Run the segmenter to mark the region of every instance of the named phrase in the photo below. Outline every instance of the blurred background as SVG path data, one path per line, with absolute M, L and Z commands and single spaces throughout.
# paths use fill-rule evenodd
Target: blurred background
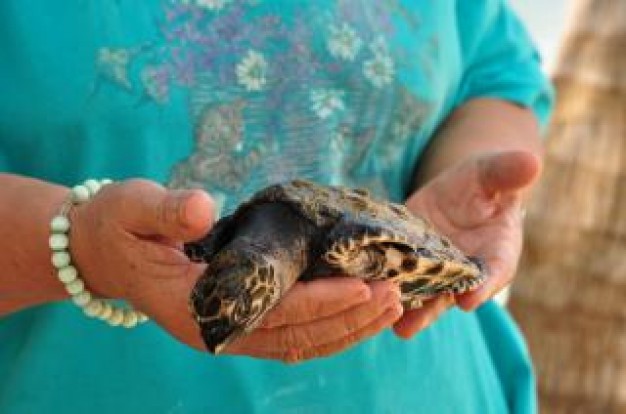
M 570 20 L 571 6 L 578 0 L 509 0 L 513 7 L 524 21 L 534 38 L 543 58 L 544 66 L 548 70 L 552 70 L 556 61 L 560 42 L 564 34 L 566 22 Z
M 510 0 L 526 23 L 544 57 L 544 66 L 554 81 L 558 97 L 555 113 L 546 135 L 546 154 L 543 178 L 527 208 L 525 249 L 518 276 L 511 289 L 508 306 L 524 332 L 536 367 L 541 409 L 541 413 L 626 413 L 626 0 Z

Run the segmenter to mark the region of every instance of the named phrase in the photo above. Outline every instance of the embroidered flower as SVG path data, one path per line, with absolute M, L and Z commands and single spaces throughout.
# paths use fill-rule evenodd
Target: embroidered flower
M 140 75 L 141 80 L 147 94 L 149 96 L 157 102 L 162 104 L 168 100 L 169 92 L 169 77 L 167 72 L 161 68 L 149 66 L 146 66 L 142 71 Z
M 196 0 L 196 4 L 201 7 L 205 8 L 212 11 L 216 11 L 221 10 L 225 6 L 233 0 Z
M 408 122 L 400 120 L 396 120 L 393 125 L 392 128 L 392 133 L 395 138 L 404 139 L 410 135 L 411 131 L 411 126 Z
M 236 67 L 236 73 L 239 83 L 245 87 L 249 91 L 258 91 L 262 89 L 267 82 L 267 74 L 268 64 L 265 58 L 261 53 L 251 50 L 249 50 L 247 54 Z
M 369 49 L 370 49 L 373 55 L 384 55 L 389 56 L 389 49 L 386 41 L 384 37 L 380 36 L 377 37 L 377 38 L 372 41 L 369 45 Z
M 334 57 L 346 60 L 353 61 L 358 53 L 362 45 L 362 41 L 358 36 L 355 30 L 344 22 L 340 28 L 334 25 L 330 26 L 330 36 L 327 42 L 327 47 L 331 55 Z
M 394 63 L 390 56 L 386 54 L 376 54 L 373 58 L 366 61 L 363 67 L 364 74 L 369 81 L 376 87 L 381 87 L 388 84 L 392 81 L 395 74 L 395 68 Z
M 97 63 L 99 70 L 103 75 L 116 82 L 128 89 L 131 89 L 131 83 L 128 74 L 128 68 L 130 61 L 130 52 L 124 49 L 116 49 L 104 47 L 98 51 Z
M 345 110 L 345 105 L 343 99 L 344 91 L 333 89 L 317 89 L 311 91 L 310 96 L 312 109 L 321 119 L 325 119 L 338 110 Z

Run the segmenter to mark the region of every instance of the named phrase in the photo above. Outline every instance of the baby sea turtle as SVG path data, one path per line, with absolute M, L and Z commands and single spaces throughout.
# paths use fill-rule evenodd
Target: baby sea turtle
M 428 222 L 414 215 L 404 206 L 372 199 L 366 191 L 324 186 L 301 180 L 297 180 L 263 189 L 238 208 L 233 214 L 220 219 L 206 237 L 185 246 L 186 253 L 192 260 L 206 262 L 208 266 L 194 288 L 190 299 L 191 309 L 201 328 L 203 338 L 210 352 L 219 353 L 229 342 L 254 329 L 268 312 L 297 280 L 307 280 L 332 275 L 349 275 L 367 280 L 392 279 L 400 285 L 404 308 L 420 307 L 422 300 L 447 292 L 460 293 L 477 287 L 486 278 L 479 259 L 466 256 L 448 240 L 436 232 Z

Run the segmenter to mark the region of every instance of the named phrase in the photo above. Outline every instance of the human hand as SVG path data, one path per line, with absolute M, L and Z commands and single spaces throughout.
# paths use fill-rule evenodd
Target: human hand
M 205 266 L 191 262 L 184 253 L 182 248 L 183 242 L 199 239 L 210 229 L 214 219 L 213 201 L 205 192 L 197 190 L 167 190 L 154 182 L 143 180 L 131 180 L 104 186 L 93 199 L 71 211 L 70 246 L 74 262 L 90 290 L 98 296 L 126 300 L 158 323 L 179 340 L 189 345 L 200 348 L 202 344 L 196 323 L 191 316 L 187 304 L 190 291 Z
M 521 252 L 522 240 L 522 202 L 525 193 L 540 175 L 540 160 L 532 153 L 521 151 L 509 151 L 483 155 L 466 161 L 441 173 L 409 198 L 406 204 L 410 210 L 426 218 L 442 233 L 447 236 L 468 255 L 479 257 L 485 261 L 488 278 L 477 290 L 459 295 L 445 295 L 425 302 L 422 308 L 407 312 L 394 326 L 395 333 L 406 339 L 430 325 L 443 312 L 455 303 L 466 311 L 473 310 L 510 283 L 514 275 Z
M 223 353 L 240 354 L 263 358 L 280 360 L 291 363 L 327 356 L 344 350 L 390 326 L 399 319 L 403 311 L 400 301 L 400 291 L 396 285 L 388 281 L 382 281 L 366 284 L 362 280 L 352 277 L 322 278 L 308 282 L 297 282 L 267 315 L 259 327 L 228 345 Z

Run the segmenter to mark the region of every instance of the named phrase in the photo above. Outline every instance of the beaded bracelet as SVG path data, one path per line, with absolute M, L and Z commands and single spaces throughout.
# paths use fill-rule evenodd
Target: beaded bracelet
M 112 326 L 122 326 L 128 328 L 132 328 L 148 320 L 146 315 L 131 308 L 121 308 L 104 299 L 94 297 L 86 287 L 84 282 L 80 277 L 77 270 L 73 265 L 69 249 L 69 239 L 68 234 L 71 225 L 68 215 L 72 207 L 84 203 L 94 196 L 102 187 L 111 183 L 110 179 L 98 180 L 88 179 L 83 184 L 73 187 L 69 196 L 62 206 L 60 212 L 51 220 L 50 225 L 51 234 L 49 240 L 49 245 L 52 251 L 52 263 L 56 270 L 58 279 L 64 284 L 66 290 L 71 296 L 72 301 L 81 308 L 86 316 L 103 320 Z

